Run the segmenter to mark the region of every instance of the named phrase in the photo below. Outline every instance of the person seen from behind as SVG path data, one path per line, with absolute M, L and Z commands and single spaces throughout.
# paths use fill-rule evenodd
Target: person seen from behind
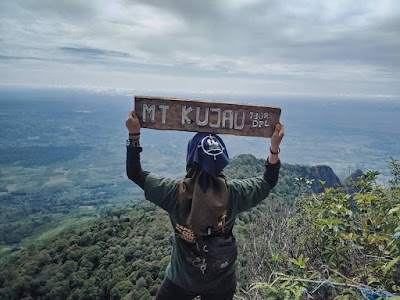
M 281 164 L 279 158 L 280 144 L 284 135 L 284 125 L 278 123 L 270 140 L 269 156 L 265 164 L 265 170 L 263 176 L 240 180 L 227 180 L 223 173 L 223 169 L 229 164 L 229 157 L 224 143 L 218 135 L 210 133 L 197 133 L 188 143 L 186 162 L 186 176 L 182 179 L 175 179 L 157 175 L 141 169 L 140 154 L 143 150 L 140 144 L 140 135 L 141 125 L 133 109 L 126 120 L 126 126 L 129 132 L 127 143 L 126 171 L 128 177 L 144 190 L 146 199 L 154 203 L 168 212 L 174 231 L 171 260 L 166 270 L 166 274 L 156 295 L 156 300 L 188 300 L 200 296 L 202 300 L 225 300 L 232 299 L 236 289 L 237 246 L 232 231 L 236 216 L 240 213 L 250 209 L 258 204 L 267 197 L 270 191 L 277 183 Z

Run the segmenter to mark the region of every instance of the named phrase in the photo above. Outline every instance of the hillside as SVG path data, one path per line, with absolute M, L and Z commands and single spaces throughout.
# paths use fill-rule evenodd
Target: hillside
M 53 238 L 46 239 L 42 242 L 32 243 L 24 249 L 15 248 L 0 265 L 0 299 L 151 299 L 155 294 L 164 275 L 164 270 L 169 260 L 171 238 L 172 232 L 167 214 L 147 201 L 107 210 L 102 217 L 76 229 L 65 231 Z M 313 264 L 320 261 L 328 231 L 324 230 L 324 235 L 320 245 L 311 252 L 305 248 L 301 238 L 307 238 L 312 234 L 315 246 L 320 234 L 316 232 L 310 233 L 307 226 L 312 224 L 313 214 L 323 214 L 326 205 L 323 201 L 330 194 L 322 193 L 317 199 L 312 199 L 311 210 L 307 210 L 309 205 L 306 197 L 302 199 L 307 183 L 294 179 L 303 176 L 309 178 L 313 175 L 319 176 L 315 180 L 325 180 L 327 185 L 337 185 L 336 178 L 330 168 L 324 166 L 310 167 L 283 164 L 281 178 L 274 192 L 261 205 L 239 216 L 234 232 L 240 245 L 240 265 L 238 269 L 238 276 L 241 289 L 252 295 L 249 299 L 265 299 L 266 292 L 251 290 L 252 283 L 268 279 L 273 268 L 289 275 L 302 274 L 286 257 L 296 259 L 301 252 L 310 257 L 309 268 L 316 268 Z M 262 174 L 264 161 L 249 155 L 241 155 L 234 158 L 225 173 L 231 178 L 245 178 L 254 174 Z M 342 262 L 341 258 L 332 257 L 331 267 L 342 271 L 337 263 Z M 299 225 L 294 227 L 285 221 L 290 216 Z M 298 284 L 293 284 L 297 291 L 302 287 Z M 300 195 L 296 203 L 292 203 L 296 195 Z M 358 228 L 350 228 L 352 232 L 357 232 Z M 296 218 L 305 213 L 306 218 Z M 316 270 L 312 278 L 319 275 Z M 319 207 L 317 212 L 313 207 Z M 280 239 L 281 234 L 286 239 Z
M 35 241 L 42 240 L 55 235 L 64 230 L 70 228 L 79 227 L 103 215 L 108 208 L 124 205 L 143 199 L 143 192 L 126 178 L 125 174 L 119 174 L 118 178 L 112 176 L 102 175 L 104 179 L 95 181 L 96 173 L 81 170 L 67 169 L 68 164 L 63 168 L 59 168 L 49 174 L 45 173 L 42 178 L 38 173 L 29 184 L 20 189 L 4 192 L 0 206 L 0 246 L 19 245 L 25 246 Z M 285 195 L 286 201 L 292 202 L 301 191 L 295 179 L 300 177 L 314 180 L 312 187 L 313 192 L 320 192 L 320 180 L 326 181 L 326 186 L 330 187 L 339 184 L 339 180 L 330 167 L 326 166 L 309 167 L 297 165 L 283 164 L 281 171 L 279 185 L 274 189 L 274 193 Z M 233 179 L 262 175 L 264 168 L 264 160 L 256 158 L 252 155 L 240 155 L 233 158 L 226 169 L 227 177 Z
M 32 297 L 36 299 L 118 299 L 132 291 L 132 299 L 150 299 L 150 295 L 154 295 L 164 274 L 164 270 L 169 260 L 171 230 L 166 225 L 169 221 L 166 215 L 160 210 L 151 205 L 137 205 L 130 207 L 126 207 L 110 212 L 107 217 L 102 218 L 83 228 L 62 233 L 59 237 L 48 240 L 42 244 L 32 244 L 26 250 L 13 253 L 0 269 L 0 299 L 22 299 Z

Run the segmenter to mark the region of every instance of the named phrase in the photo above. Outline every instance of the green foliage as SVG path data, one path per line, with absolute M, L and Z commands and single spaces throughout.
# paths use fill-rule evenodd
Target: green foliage
M 289 259 L 291 262 L 298 266 L 302 269 L 304 269 L 306 266 L 306 264 L 309 259 L 310 258 L 304 258 L 302 253 L 298 258 L 299 259 L 289 258 Z
M 61 237 L 52 239 L 41 245 L 31 245 L 27 249 L 14 252 L 10 255 L 8 260 L 0 263 L 0 299 L 20 299 L 24 298 L 45 299 L 121 299 L 127 297 L 131 299 L 149 299 L 154 296 L 160 283 L 164 276 L 164 269 L 169 261 L 171 228 L 164 225 L 169 223 L 166 213 L 150 204 L 144 204 L 131 207 L 125 207 L 122 212 L 120 208 L 116 210 L 116 214 L 109 212 L 109 217 L 101 219 L 80 229 L 66 232 Z
M 248 231 L 239 231 L 245 235 L 244 239 L 239 233 L 240 243 L 245 244 L 241 247 L 242 263 L 238 270 L 239 278 L 245 283 L 241 288 L 247 292 L 248 299 L 283 299 L 287 297 L 296 300 L 298 290 L 293 290 L 289 296 L 285 280 L 305 286 L 313 299 L 349 299 L 360 299 L 360 292 L 353 287 L 345 286 L 361 284 L 395 293 L 400 292 L 400 241 L 397 236 L 400 235 L 400 192 L 398 181 L 391 179 L 389 188 L 376 183 L 378 171 L 370 171 L 360 175 L 358 182 L 353 182 L 351 188 L 325 188 L 319 194 L 309 193 L 312 180 L 299 177 L 294 180 L 299 189 L 308 193 L 297 198 L 293 206 L 282 201 L 269 206 L 260 206 L 261 211 L 256 211 L 258 217 Z M 325 278 L 340 285 L 332 289 L 317 284 Z M 391 167 L 394 179 L 399 168 L 398 162 L 392 158 Z M 252 263 L 254 256 L 261 257 L 259 261 Z M 301 299 L 308 299 L 305 294 Z M 326 182 L 320 182 L 323 187 Z
M 391 188 L 382 187 L 376 183 L 376 177 L 380 172 L 374 171 L 363 174 L 356 186 L 359 192 L 352 194 L 347 194 L 344 189 L 326 188 L 323 193 L 301 197 L 296 204 L 296 214 L 291 220 L 292 228 L 299 238 L 297 244 L 301 253 L 310 258 L 310 267 L 314 269 L 320 269 L 324 264 L 356 282 L 376 287 L 380 287 L 391 292 L 396 292 L 400 290 L 399 274 L 400 248 L 399 240 L 393 240 L 393 234 L 399 231 L 400 217 L 399 211 L 400 205 L 400 192 L 395 180 L 391 181 Z M 392 170 L 398 169 L 397 161 L 392 160 Z
M 133 290 L 134 286 L 129 280 L 124 280 L 119 282 L 111 289 L 110 296 L 111 296 L 110 299 L 115 300 L 121 299 L 123 297 Z M 142 276 L 138 281 L 141 279 L 145 282 L 139 286 L 137 287 L 141 287 L 146 285 L 146 283 Z
M 391 188 L 394 189 L 398 189 L 400 185 L 400 167 L 399 160 L 392 157 L 391 158 L 390 167 L 389 167 L 393 176 L 393 178 L 389 180 L 390 185 L 391 183 Z
M 265 298 L 263 299 L 284 300 L 298 300 L 302 298 L 303 292 L 304 287 L 299 283 L 295 281 L 291 282 L 290 280 L 286 280 L 280 281 L 282 278 L 278 277 L 271 283 L 258 283 L 251 286 L 250 291 L 255 290 L 260 290 L 261 292 L 260 296 Z M 285 275 L 283 279 L 288 279 Z

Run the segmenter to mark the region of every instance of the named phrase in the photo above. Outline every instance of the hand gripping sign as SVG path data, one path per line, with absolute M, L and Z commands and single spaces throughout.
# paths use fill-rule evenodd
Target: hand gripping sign
M 143 128 L 163 130 L 173 130 L 237 135 L 246 136 L 271 137 L 280 118 L 281 109 L 278 106 L 246 104 L 241 104 L 225 102 L 185 99 L 144 96 L 135 96 L 135 110 Z

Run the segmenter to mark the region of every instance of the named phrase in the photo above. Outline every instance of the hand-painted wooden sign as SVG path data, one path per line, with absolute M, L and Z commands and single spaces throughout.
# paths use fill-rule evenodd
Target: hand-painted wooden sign
M 240 104 L 224 102 L 170 98 L 143 96 L 135 96 L 135 110 L 143 128 L 163 130 L 174 130 L 198 132 L 205 132 L 246 136 L 271 137 L 279 120 L 281 111 L 280 107 L 265 105 Z

